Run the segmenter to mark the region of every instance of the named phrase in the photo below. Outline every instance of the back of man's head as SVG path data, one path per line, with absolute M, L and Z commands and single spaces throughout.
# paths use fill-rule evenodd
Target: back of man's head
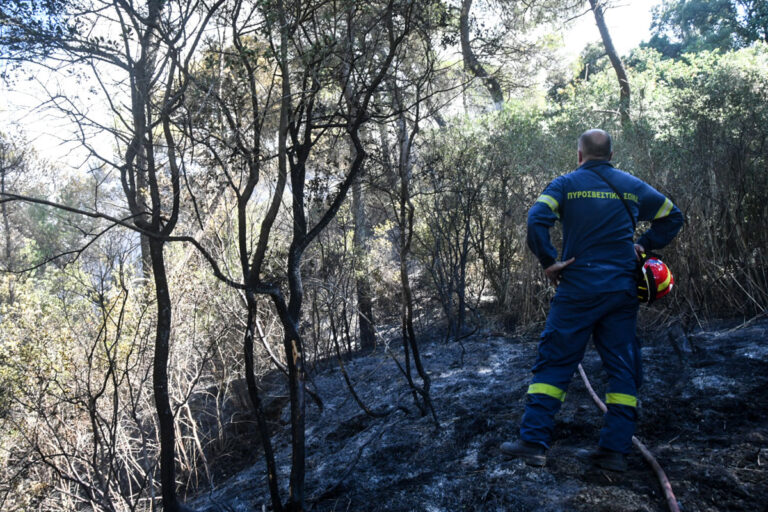
M 613 152 L 611 136 L 603 130 L 597 129 L 591 129 L 584 132 L 578 139 L 578 149 L 581 153 L 584 161 L 591 160 L 610 160 Z

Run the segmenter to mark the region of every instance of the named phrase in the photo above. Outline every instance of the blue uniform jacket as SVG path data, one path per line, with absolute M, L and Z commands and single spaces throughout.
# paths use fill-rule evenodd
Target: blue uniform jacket
M 590 168 L 594 168 L 622 194 L 636 221 L 651 221 L 651 227 L 636 242 L 649 251 L 661 249 L 669 243 L 683 226 L 683 214 L 669 199 L 641 180 L 612 166 L 608 161 L 589 160 L 572 172 L 557 178 L 549 184 L 529 211 L 527 243 L 545 269 L 556 262 L 557 251 L 550 241 L 549 229 L 560 219 L 563 229 L 562 261 L 575 257 L 575 261 L 562 271 L 558 293 L 598 293 L 626 290 L 633 293 L 637 290 L 634 276 L 635 260 L 632 223 L 625 207 L 613 189 Z

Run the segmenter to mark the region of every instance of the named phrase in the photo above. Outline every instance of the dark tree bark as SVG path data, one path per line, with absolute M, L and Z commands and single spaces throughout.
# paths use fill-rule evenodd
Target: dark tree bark
M 604 18 L 603 6 L 601 0 L 589 0 L 606 52 L 615 71 L 620 87 L 620 97 L 619 110 L 623 127 L 627 127 L 630 120 L 630 86 L 627 75 L 622 62 L 614 46 Z
M 400 192 L 399 196 L 400 232 L 400 272 L 402 299 L 401 312 L 401 332 L 405 357 L 405 369 L 406 377 L 413 392 L 416 403 L 424 414 L 430 412 L 436 425 L 440 426 L 432 403 L 430 394 L 431 380 L 422 363 L 418 344 L 413 323 L 413 298 L 408 269 L 408 261 L 411 249 L 413 233 L 413 221 L 415 209 L 411 201 L 410 186 L 410 175 L 409 164 L 400 168 Z M 410 369 L 410 355 L 408 351 L 412 352 L 414 365 L 419 376 L 422 380 L 422 387 L 418 387 L 413 380 Z M 419 403 L 417 395 L 421 397 L 423 408 Z
M 287 140 L 291 129 L 295 144 L 294 153 L 297 163 L 291 166 L 289 176 L 292 188 L 293 238 L 289 251 L 287 270 L 290 298 L 287 306 L 282 294 L 273 294 L 272 299 L 284 329 L 284 350 L 288 367 L 291 422 L 291 470 L 289 482 L 289 495 L 286 509 L 290 512 L 298 512 L 304 510 L 305 494 L 304 486 L 305 474 L 305 416 L 306 402 L 304 392 L 306 377 L 304 366 L 303 341 L 300 336 L 298 324 L 303 300 L 303 290 L 300 267 L 302 252 L 301 241 L 306 237 L 307 227 L 304 208 L 305 162 L 310 148 L 301 144 L 298 139 L 298 128 L 291 118 L 293 107 L 288 50 L 291 43 L 286 8 L 282 0 L 278 0 L 279 40 L 279 65 L 281 77 L 282 93 L 280 105 L 280 126 L 278 138 L 278 163 L 281 174 L 288 173 L 288 157 Z M 307 117 L 311 120 L 313 102 L 310 98 Z M 311 137 L 311 124 L 305 127 L 305 137 Z
M 167 369 L 169 353 L 169 344 L 171 331 L 172 307 L 167 278 L 163 253 L 164 242 L 160 240 L 151 240 L 149 244 L 152 267 L 156 291 L 157 309 L 157 319 L 155 343 L 153 362 L 153 388 L 160 433 L 160 466 L 162 490 L 163 509 L 170 511 L 180 510 L 175 487 L 175 438 L 174 419 L 169 398 Z
M 394 80 L 389 85 L 395 110 L 399 112 L 397 120 L 398 149 L 397 174 L 399 185 L 397 205 L 399 229 L 399 264 L 402 296 L 401 313 L 401 330 L 405 359 L 405 375 L 413 394 L 415 402 L 423 414 L 431 413 L 435 424 L 439 429 L 439 421 L 432 403 L 430 394 L 431 380 L 422 363 L 418 344 L 413 323 L 413 299 L 408 270 L 408 262 L 412 246 L 415 208 L 411 199 L 412 162 L 411 155 L 413 141 L 418 132 L 419 106 L 417 101 L 414 124 L 410 130 L 406 118 L 402 93 Z M 412 353 L 415 368 L 422 381 L 422 387 L 416 385 L 410 372 L 410 353 Z M 421 96 L 418 89 L 415 96 Z M 419 397 L 423 403 L 423 407 L 419 402 Z
M 252 292 L 246 291 L 246 297 L 248 313 L 244 342 L 245 375 L 249 394 L 256 418 L 267 468 L 268 484 L 274 512 L 282 512 L 282 506 L 278 486 L 276 465 L 271 440 L 271 436 L 261 401 L 254 373 L 254 360 L 253 343 L 256 325 L 256 301 Z
M 154 69 L 156 49 L 162 4 L 159 0 L 153 0 L 148 3 L 148 11 L 144 30 L 139 39 L 139 58 L 129 71 L 131 84 L 132 141 L 126 150 L 125 163 L 121 169 L 121 178 L 125 195 L 137 227 L 151 237 L 148 242 L 157 302 L 157 318 L 153 365 L 153 385 L 160 432 L 160 468 L 163 508 L 170 512 L 176 512 L 184 509 L 177 500 L 175 470 L 175 438 L 174 419 L 169 400 L 167 368 L 168 364 L 172 308 L 163 253 L 164 244 L 163 237 L 171 233 L 178 217 L 179 175 L 171 178 L 175 200 L 171 208 L 170 218 L 164 225 L 161 219 L 163 208 L 155 156 L 153 110 L 151 100 L 154 90 L 151 78 Z M 170 131 L 170 111 L 160 113 L 168 145 L 169 167 L 177 172 L 174 149 L 175 144 Z M 172 72 L 165 92 L 166 97 L 172 89 L 173 77 Z M 144 193 L 149 190 L 149 204 L 146 203 Z
M 374 350 L 376 342 L 375 337 L 372 301 L 372 292 L 367 261 L 369 247 L 368 242 L 369 236 L 362 183 L 357 179 L 353 186 L 353 195 L 352 207 L 354 219 L 354 233 L 353 240 L 355 251 L 355 278 L 358 313 L 358 321 L 360 332 L 360 349 L 365 352 Z
M 491 96 L 495 110 L 501 110 L 504 100 L 504 95 L 498 80 L 493 76 L 488 73 L 476 56 L 471 47 L 470 38 L 469 15 L 473 0 L 462 0 L 459 22 L 461 49 L 465 68 L 471 72 L 474 76 L 482 80 L 485 86 L 488 90 Z
M 281 113 L 281 126 L 278 142 L 278 164 L 281 169 L 287 169 L 291 187 L 293 233 L 288 255 L 287 269 L 289 299 L 287 303 L 279 290 L 270 294 L 284 329 L 284 345 L 289 373 L 289 387 L 291 402 L 292 463 L 290 481 L 290 493 L 286 509 L 290 511 L 304 511 L 305 491 L 305 388 L 306 376 L 303 341 L 299 327 L 304 294 L 301 270 L 301 262 L 305 250 L 336 215 L 354 181 L 358 178 L 367 155 L 360 137 L 360 129 L 367 120 L 369 106 L 374 93 L 389 72 L 400 46 L 410 29 L 411 5 L 397 6 L 403 24 L 395 28 L 395 4 L 389 1 L 376 18 L 382 27 L 377 35 L 386 49 L 376 48 L 375 52 L 380 58 L 375 65 L 375 70 L 366 81 L 357 82 L 348 65 L 342 65 L 342 80 L 346 111 L 339 114 L 345 118 L 346 134 L 354 147 L 353 157 L 330 204 L 321 214 L 315 224 L 310 226 L 306 214 L 305 193 L 307 163 L 315 143 L 318 129 L 315 109 L 321 87 L 320 74 L 313 68 L 303 70 L 302 94 L 297 94 L 295 104 L 291 86 L 288 48 L 293 45 L 293 27 L 288 21 L 288 12 L 282 0 L 277 1 L 277 20 L 279 24 L 279 65 L 282 80 Z M 346 13 L 347 34 L 353 38 L 355 23 L 354 10 Z M 347 64 L 359 59 L 349 51 L 342 54 L 341 59 L 348 59 Z M 289 153 L 286 137 L 290 137 L 291 148 Z M 374 53 L 369 53 L 367 57 L 374 61 Z
M 125 3 L 115 8 L 125 10 L 123 15 L 142 21 L 138 38 L 138 59 L 134 61 L 131 55 L 132 49 L 126 45 L 123 65 L 129 76 L 131 103 L 131 140 L 125 151 L 123 164 L 119 166 L 123 191 L 132 214 L 134 223 L 148 243 L 156 292 L 158 314 L 153 365 L 153 384 L 160 431 L 160 467 L 163 508 L 169 512 L 182 512 L 188 509 L 177 500 L 175 470 L 175 440 L 174 417 L 168 394 L 168 365 L 172 308 L 163 251 L 165 243 L 170 239 L 179 217 L 181 194 L 181 172 L 175 131 L 171 128 L 172 116 L 180 105 L 178 101 L 188 83 L 177 80 L 177 73 L 182 64 L 177 55 L 179 48 L 174 45 L 189 41 L 182 38 L 174 40 L 161 30 L 164 5 L 163 0 L 148 0 L 146 17 Z M 224 1 L 220 0 L 211 6 L 199 29 L 201 34 L 211 15 Z M 158 70 L 168 66 L 162 81 L 156 82 Z M 159 147 L 163 147 L 163 165 L 159 164 Z M 201 39 L 197 36 L 189 50 L 193 54 L 195 44 Z M 155 134 L 160 129 L 162 140 Z

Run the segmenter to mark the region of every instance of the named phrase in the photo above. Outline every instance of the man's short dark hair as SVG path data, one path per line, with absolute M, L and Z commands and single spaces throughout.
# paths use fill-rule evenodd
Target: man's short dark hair
M 609 160 L 613 152 L 611 136 L 605 131 L 598 129 L 591 129 L 584 132 L 579 138 L 578 143 L 578 147 L 584 157 L 590 157 L 594 159 Z

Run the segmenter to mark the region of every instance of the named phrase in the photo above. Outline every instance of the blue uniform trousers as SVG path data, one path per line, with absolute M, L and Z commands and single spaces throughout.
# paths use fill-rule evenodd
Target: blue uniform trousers
M 520 430 L 522 440 L 549 446 L 554 424 L 554 416 L 564 400 L 567 388 L 578 365 L 582 359 L 591 334 L 607 375 L 606 403 L 608 408 L 600 436 L 600 446 L 623 453 L 629 452 L 636 421 L 637 391 L 641 378 L 641 366 L 639 346 L 635 334 L 637 313 L 639 305 L 637 298 L 629 290 L 598 294 L 579 294 L 557 293 L 552 302 L 545 329 L 541 336 L 536 363 L 533 368 L 533 378 L 528 390 L 527 402 Z

